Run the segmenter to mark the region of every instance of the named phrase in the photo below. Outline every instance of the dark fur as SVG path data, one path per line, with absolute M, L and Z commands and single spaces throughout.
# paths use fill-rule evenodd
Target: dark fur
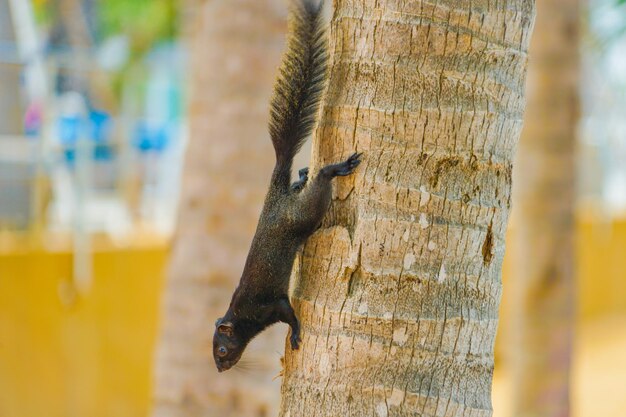
M 239 284 L 233 295 L 229 308 L 224 317 L 217 320 L 213 343 L 214 360 L 219 371 L 230 369 L 240 358 L 250 340 L 267 327 L 279 321 L 287 323 L 291 328 L 290 346 L 297 350 L 300 340 L 299 324 L 288 298 L 289 279 L 297 251 L 305 241 L 319 226 L 329 206 L 331 198 L 331 181 L 334 177 L 349 175 L 358 166 L 360 154 L 354 154 L 344 162 L 323 167 L 308 185 L 308 168 L 300 170 L 300 180 L 290 185 L 291 170 L 293 158 L 312 131 L 326 79 L 327 69 L 327 43 L 320 5 L 316 5 L 314 0 L 295 0 L 291 12 L 288 47 L 275 88 L 275 93 L 271 103 L 270 133 L 276 154 L 276 162 L 267 196 Z

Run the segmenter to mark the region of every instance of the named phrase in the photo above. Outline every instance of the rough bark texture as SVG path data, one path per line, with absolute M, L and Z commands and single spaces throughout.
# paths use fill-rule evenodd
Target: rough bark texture
M 225 312 L 240 275 L 266 192 L 274 162 L 274 154 L 267 129 L 269 99 L 284 43 L 286 24 L 286 9 L 283 1 L 230 0 L 197 2 L 198 7 L 185 12 L 191 54 L 190 107 L 190 136 L 184 170 L 179 222 L 174 243 L 163 306 L 162 334 L 158 350 L 154 416 L 242 416 L 249 417 L 277 415 L 279 382 L 271 380 L 280 370 L 280 351 L 286 329 L 281 325 L 262 334 L 248 349 L 245 358 L 257 359 L 253 368 L 244 373 L 235 369 L 223 374 L 217 374 L 211 352 L 211 343 L 215 320 Z
M 280 416 L 490 416 L 494 341 L 497 325 L 505 231 L 510 203 L 512 159 L 522 125 L 527 48 L 534 15 L 533 0 L 517 0 L 505 2 L 469 1 L 336 0 L 331 26 L 331 78 L 314 144 L 314 166 L 340 160 L 356 150 L 364 152 L 364 162 L 353 177 L 339 179 L 335 187 L 333 205 L 321 228 L 305 245 L 294 287 L 293 300 L 303 326 L 301 350 L 286 352 Z
M 513 412 L 516 417 L 563 417 L 569 415 L 569 383 L 572 342 L 574 298 L 574 238 L 575 144 L 579 110 L 578 87 L 579 65 L 579 5 L 577 0 L 538 0 L 537 23 L 530 49 L 528 108 L 515 170 L 515 228 L 510 281 L 511 285 L 512 359 L 514 382 Z

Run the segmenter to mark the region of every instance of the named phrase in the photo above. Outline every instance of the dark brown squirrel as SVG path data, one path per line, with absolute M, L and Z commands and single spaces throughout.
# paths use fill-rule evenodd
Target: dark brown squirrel
M 239 284 L 234 293 L 226 314 L 216 321 L 213 342 L 213 355 L 218 371 L 228 370 L 238 362 L 250 340 L 273 323 L 286 322 L 291 328 L 290 342 L 292 349 L 298 349 L 300 341 L 300 324 L 288 299 L 289 282 L 294 260 L 298 250 L 309 236 L 319 227 L 331 201 L 331 181 L 334 177 L 350 175 L 360 163 L 360 154 L 355 153 L 344 162 L 323 167 L 312 180 L 308 182 L 308 167 L 299 171 L 300 180 L 290 185 L 293 159 L 312 131 L 327 78 L 327 39 L 321 3 L 311 0 L 292 0 L 291 5 L 288 44 L 274 89 L 274 94 L 271 104 L 269 130 L 276 156 L 276 163 L 264 205 Z

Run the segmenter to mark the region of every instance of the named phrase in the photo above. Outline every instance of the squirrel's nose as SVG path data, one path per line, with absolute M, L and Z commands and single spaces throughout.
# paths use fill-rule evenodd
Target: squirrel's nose
M 230 369 L 230 363 L 228 362 L 217 362 L 216 365 L 217 369 L 219 373 L 223 372 L 229 369 Z

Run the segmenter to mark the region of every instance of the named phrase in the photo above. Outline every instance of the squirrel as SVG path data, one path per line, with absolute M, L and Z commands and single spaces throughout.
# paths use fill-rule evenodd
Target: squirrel
M 228 309 L 224 316 L 216 321 L 213 342 L 213 356 L 219 373 L 229 369 L 238 362 L 249 342 L 267 327 L 280 321 L 289 325 L 291 330 L 290 343 L 292 349 L 298 349 L 300 342 L 300 325 L 288 297 L 290 275 L 297 252 L 309 236 L 318 229 L 331 201 L 331 181 L 334 177 L 350 175 L 359 164 L 361 154 L 355 153 L 342 163 L 323 166 L 310 182 L 308 168 L 299 170 L 299 180 L 290 185 L 293 159 L 313 129 L 327 77 L 328 57 L 326 32 L 322 10 L 323 4 L 312 0 L 291 0 L 288 43 L 279 72 L 270 106 L 269 131 L 275 152 L 276 162 L 260 218 L 238 286 L 235 290 Z

